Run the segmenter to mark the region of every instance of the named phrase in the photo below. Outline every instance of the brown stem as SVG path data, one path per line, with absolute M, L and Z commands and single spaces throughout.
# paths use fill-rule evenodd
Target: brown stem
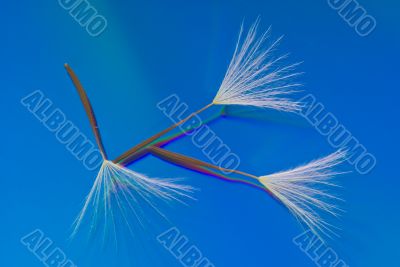
M 97 121 L 88 97 L 82 85 L 77 76 L 72 69 L 68 64 L 64 65 L 79 95 L 86 112 L 89 119 L 92 130 L 94 133 L 96 141 L 102 155 L 103 159 L 107 160 L 107 155 L 105 151 L 100 132 Z
M 229 177 L 207 169 L 204 165 L 206 165 L 200 161 L 200 164 L 197 164 L 192 161 L 191 162 L 191 158 L 181 155 L 184 159 L 177 158 L 175 153 L 168 153 L 168 151 L 161 149 L 167 152 L 167 153 L 159 153 L 160 151 L 155 150 L 153 146 L 152 146 L 142 150 L 146 153 L 149 153 L 161 159 L 179 166 L 198 172 L 208 175 L 216 177 L 220 179 L 237 183 L 242 183 L 259 189 L 268 193 L 270 193 L 268 189 L 256 183 L 240 179 Z M 214 166 L 214 169 L 219 167 Z
M 165 134 L 171 131 L 179 126 L 192 118 L 196 115 L 207 109 L 213 105 L 213 103 L 210 103 L 210 104 L 193 113 L 184 119 L 175 124 L 172 125 L 166 129 L 156 134 L 142 142 L 127 151 L 118 157 L 112 162 L 117 163 L 128 157 L 136 152 L 141 149 L 147 146 Z
M 204 169 L 207 168 L 214 169 L 220 171 L 232 172 L 258 180 L 258 177 L 244 172 L 223 168 L 189 157 L 176 153 L 168 151 L 156 146 L 160 144 L 143 149 L 163 135 L 189 120 L 197 114 L 205 110 L 213 105 L 213 103 L 211 103 L 177 123 L 137 145 L 116 159 L 114 162 L 119 162 L 124 159 L 124 160 L 141 157 L 148 153 L 154 154 L 156 156 L 167 161 L 192 170 L 201 172 L 234 182 L 239 182 L 260 188 L 265 191 L 266 189 L 256 184 L 247 181 L 230 178 L 212 171 Z M 84 89 L 77 76 L 69 65 L 65 64 L 66 69 L 80 97 L 96 139 L 96 141 L 104 160 L 107 160 L 107 155 L 105 151 L 98 125 L 92 106 Z
M 214 115 L 213 117 L 209 118 L 206 120 L 202 121 L 199 125 L 193 126 L 191 128 L 182 130 L 181 132 L 175 135 L 170 136 L 163 140 L 153 142 L 148 146 L 152 146 L 163 147 L 171 141 L 181 137 L 194 130 L 195 130 L 203 125 L 213 121 L 214 120 L 220 117 L 220 113 L 216 116 Z M 143 149 L 139 151 L 131 154 L 117 163 L 121 165 L 126 166 L 137 160 L 150 152 L 145 149 Z
M 229 169 L 221 167 L 193 158 L 180 154 L 163 149 L 159 147 L 153 146 L 147 148 L 150 152 L 160 157 L 173 159 L 176 163 L 180 163 L 181 164 L 186 162 L 197 165 L 217 170 L 226 172 L 239 174 L 253 179 L 260 180 L 257 176 L 244 172 L 232 169 Z

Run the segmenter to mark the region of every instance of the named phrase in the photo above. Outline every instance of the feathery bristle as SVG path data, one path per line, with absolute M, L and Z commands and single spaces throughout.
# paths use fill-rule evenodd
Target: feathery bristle
M 291 81 L 301 73 L 292 72 L 299 63 L 283 66 L 280 64 L 288 55 L 273 57 L 272 54 L 282 38 L 282 36 L 267 46 L 265 43 L 270 37 L 270 28 L 258 38 L 256 38 L 259 21 L 258 18 L 248 31 L 246 39 L 242 40 L 243 30 L 243 24 L 241 28 L 235 51 L 228 69 L 217 94 L 213 101 L 214 104 L 235 105 L 245 105 L 254 106 L 292 112 L 300 110 L 301 104 L 284 96 L 295 92 L 296 87 L 301 85 Z
M 336 217 L 340 210 L 336 205 L 330 203 L 340 199 L 330 194 L 325 190 L 338 185 L 331 182 L 331 178 L 336 175 L 342 173 L 333 171 L 333 168 L 344 161 L 346 157 L 346 151 L 340 150 L 323 158 L 311 162 L 305 165 L 289 170 L 269 175 L 263 176 L 259 178 L 260 182 L 279 200 L 303 223 L 309 227 L 315 234 L 319 235 L 319 233 L 328 236 L 335 233 L 332 229 L 332 225 L 325 221 L 322 215 L 330 214 Z
M 165 217 L 158 209 L 155 202 L 158 198 L 164 201 L 177 201 L 182 202 L 182 198 L 191 198 L 190 194 L 194 190 L 189 186 L 182 185 L 175 183 L 177 180 L 165 179 L 157 179 L 151 178 L 133 171 L 110 161 L 105 160 L 102 165 L 92 188 L 86 199 L 85 203 L 80 213 L 75 222 L 75 226 L 72 236 L 76 234 L 85 216 L 89 211 L 90 206 L 95 210 L 91 211 L 93 219 L 91 228 L 95 228 L 96 218 L 103 214 L 106 224 L 107 220 L 107 216 L 113 217 L 113 200 L 117 206 L 123 214 L 125 206 L 133 213 L 141 225 L 141 206 L 145 204 L 155 209 L 161 215 Z M 129 221 L 126 222 L 130 228 Z M 126 218 L 125 214 L 121 215 Z

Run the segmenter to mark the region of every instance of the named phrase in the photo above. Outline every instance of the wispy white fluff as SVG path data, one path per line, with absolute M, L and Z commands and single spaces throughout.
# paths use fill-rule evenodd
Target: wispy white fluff
M 332 169 L 346 159 L 346 151 L 340 150 L 323 158 L 311 162 L 305 165 L 286 171 L 260 177 L 260 182 L 278 199 L 302 222 L 306 224 L 313 232 L 317 234 L 321 233 L 328 236 L 333 232 L 334 235 L 333 226 L 326 222 L 322 216 L 329 214 L 336 216 L 340 210 L 334 203 L 340 199 L 327 192 L 328 188 L 336 186 L 331 180 L 332 176 L 339 174 Z
M 228 69 L 217 94 L 213 101 L 215 104 L 238 105 L 247 105 L 274 109 L 284 111 L 297 111 L 301 108 L 299 103 L 287 97 L 287 95 L 293 93 L 299 85 L 292 80 L 301 73 L 294 72 L 294 68 L 299 64 L 283 65 L 282 61 L 288 56 L 286 55 L 275 57 L 272 55 L 282 38 L 281 37 L 270 43 L 270 28 L 259 37 L 257 39 L 257 31 L 259 20 L 258 18 L 250 28 L 245 38 L 242 37 L 243 33 L 243 24 L 241 28 L 235 51 Z
M 142 225 L 142 215 L 141 206 L 148 205 L 153 208 L 163 216 L 156 206 L 155 201 L 159 199 L 166 201 L 177 201 L 182 202 L 181 198 L 191 198 L 189 194 L 193 191 L 191 187 L 178 184 L 173 180 L 169 179 L 158 179 L 150 178 L 144 175 L 123 167 L 110 161 L 104 161 L 102 165 L 92 188 L 87 197 L 84 205 L 80 213 L 75 222 L 75 226 L 72 236 L 76 234 L 84 218 L 90 211 L 93 220 L 90 228 L 94 228 L 97 220 L 100 214 L 104 216 L 104 224 L 111 220 L 114 224 L 114 214 L 113 207 L 117 207 L 122 212 L 122 216 L 126 221 L 129 228 L 131 223 L 127 220 L 126 210 L 129 210 Z

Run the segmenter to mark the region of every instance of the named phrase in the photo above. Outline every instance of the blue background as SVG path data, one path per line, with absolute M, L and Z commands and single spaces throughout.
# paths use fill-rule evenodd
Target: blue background
M 114 158 L 128 148 L 169 125 L 170 121 L 156 108 L 157 102 L 175 92 L 195 111 L 213 98 L 232 55 L 240 23 L 245 18 L 248 23 L 260 15 L 263 29 L 272 24 L 274 36 L 286 35 L 280 51 L 290 51 L 293 62 L 304 61 L 300 69 L 306 73 L 302 78 L 305 92 L 313 93 L 377 159 L 377 167 L 369 175 L 360 175 L 356 172 L 339 177 L 346 212 L 339 223 L 341 237 L 327 242 L 350 266 L 399 266 L 400 234 L 398 154 L 399 40 L 399 2 L 360 0 L 361 5 L 377 20 L 377 29 L 367 37 L 361 37 L 324 1 L 269 0 L 265 1 L 90 1 L 108 21 L 108 29 L 100 36 L 94 39 L 55 1 L 2 1 L 0 17 L 2 35 L 0 47 L 2 92 L 0 99 L 1 125 L 1 179 L 0 266 L 44 266 L 20 242 L 21 237 L 39 228 L 79 266 L 181 266 L 156 240 L 154 236 L 175 225 L 217 266 L 317 266 L 291 240 L 303 231 L 291 215 L 264 193 L 242 185 L 229 183 L 173 166 L 149 156 L 130 167 L 151 177 L 185 177 L 185 182 L 201 189 L 194 194 L 198 201 L 189 202 L 189 207 L 175 205 L 165 211 L 171 222 L 154 221 L 146 233 L 139 233 L 144 239 L 143 244 L 135 239 L 101 247 L 95 242 L 85 242 L 85 232 L 75 241 L 68 241 L 71 225 L 93 183 L 96 173 L 86 170 L 20 102 L 21 98 L 37 89 L 42 90 L 88 137 L 92 135 L 85 113 L 63 67 L 64 62 L 70 63 L 82 80 L 97 114 L 107 151 Z M 323 136 L 307 123 L 293 123 L 287 120 L 249 120 L 230 118 L 213 123 L 211 127 L 241 158 L 241 169 L 257 174 L 265 174 L 294 166 L 334 151 Z M 200 150 L 192 145 L 188 137 L 170 145 L 169 149 L 205 159 Z

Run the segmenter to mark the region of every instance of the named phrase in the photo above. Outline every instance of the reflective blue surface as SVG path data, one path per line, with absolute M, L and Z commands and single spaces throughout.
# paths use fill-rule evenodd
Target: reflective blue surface
M 44 266 L 19 240 L 38 228 L 78 266 L 183 266 L 156 238 L 174 226 L 216 266 L 317 266 L 292 240 L 303 231 L 294 218 L 264 192 L 239 184 L 229 183 L 171 165 L 153 157 L 147 157 L 129 167 L 152 177 L 184 178 L 185 182 L 199 189 L 195 194 L 196 201 L 188 201 L 188 206 L 177 204 L 163 210 L 169 222 L 152 215 L 145 229 L 137 227 L 137 236 L 131 238 L 121 222 L 117 244 L 111 235 L 105 239 L 89 237 L 87 226 L 74 240 L 69 241 L 71 227 L 96 176 L 96 171 L 88 171 L 19 100 L 39 88 L 87 137 L 94 141 L 89 124 L 78 97 L 63 67 L 67 61 L 75 69 L 86 89 L 96 112 L 108 153 L 112 159 L 140 141 L 170 125 L 170 121 L 155 105 L 170 94 L 176 94 L 194 111 L 209 103 L 217 90 L 233 52 L 239 28 L 243 18 L 248 24 L 260 15 L 262 28 L 273 25 L 273 36 L 285 35 L 280 51 L 290 52 L 293 62 L 304 61 L 301 67 L 304 93 L 311 93 L 377 158 L 377 166 L 368 174 L 360 176 L 349 163 L 344 168 L 353 172 L 337 178 L 343 187 L 340 195 L 347 201 L 342 205 L 346 211 L 338 224 L 340 237 L 326 241 L 349 266 L 398 266 L 400 226 L 397 161 L 399 145 L 398 109 L 399 5 L 396 1 L 359 1 L 366 11 L 376 19 L 378 27 L 369 35 L 361 38 L 326 1 L 129 1 L 89 1 L 108 22 L 107 28 L 99 37 L 92 37 L 55 1 L 23 1 L 3 3 L 0 18 L 1 26 L 2 92 L 0 109 L 2 116 L 1 146 L 2 192 L 0 196 L 2 215 L 1 223 L 0 266 Z M 210 126 L 217 134 L 241 159 L 240 169 L 261 175 L 289 168 L 334 151 L 325 138 L 301 117 L 286 118 L 262 111 L 262 119 L 229 117 L 213 122 Z M 167 147 L 172 150 L 208 160 L 185 136 Z

